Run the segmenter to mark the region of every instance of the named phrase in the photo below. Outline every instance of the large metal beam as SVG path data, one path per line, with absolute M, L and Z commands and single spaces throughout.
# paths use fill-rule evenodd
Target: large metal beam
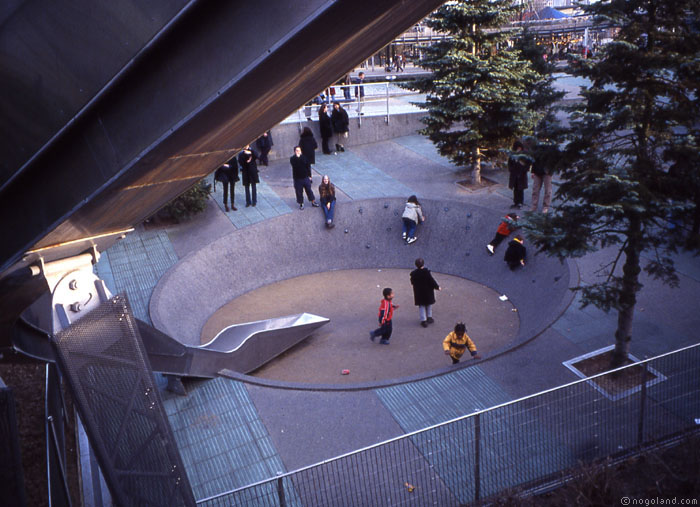
M 3 146 L 0 186 L 0 277 L 29 264 L 58 244 L 70 256 L 94 244 L 93 238 L 127 229 L 143 220 L 318 92 L 438 6 L 440 0 L 273 0 L 220 2 L 159 0 L 143 12 L 142 2 L 70 2 L 50 0 L 27 0 L 0 13 L 0 42 L 4 59 L 0 76 L 13 93 L 0 99 L 2 133 L 11 133 L 15 123 L 23 125 Z M 44 98 L 46 75 L 58 90 L 55 97 Z M 57 71 L 66 61 L 72 63 L 72 72 Z M 122 49 L 130 44 L 135 46 L 133 53 Z M 31 65 L 25 61 L 32 55 L 37 56 Z M 28 255 L 27 251 L 45 249 Z

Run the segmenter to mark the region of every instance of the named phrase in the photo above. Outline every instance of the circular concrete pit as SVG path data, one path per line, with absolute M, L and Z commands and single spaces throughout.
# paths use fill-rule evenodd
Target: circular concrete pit
M 391 198 L 340 203 L 336 210 L 336 229 L 325 229 L 321 210 L 295 211 L 224 236 L 182 259 L 161 279 L 151 299 L 150 311 L 154 326 L 183 343 L 199 346 L 229 324 L 280 316 L 307 311 L 332 319 L 330 323 L 246 379 L 302 388 L 385 384 L 448 372 L 455 368 L 441 350 L 441 341 L 459 319 L 464 321 L 485 360 L 530 340 L 547 328 L 571 301 L 569 264 L 538 254 L 530 246 L 527 266 L 512 273 L 502 260 L 505 242 L 492 257 L 484 248 L 494 234 L 501 217 L 493 211 L 459 202 L 421 201 L 428 220 L 417 228 L 418 242 L 407 246 L 401 238 L 401 215 L 405 199 Z M 444 290 L 436 293 L 435 323 L 426 329 L 421 328 L 408 279 L 417 257 L 422 257 Z M 368 331 L 376 326 L 376 314 L 383 286 L 394 287 L 400 309 L 396 312 L 393 337 L 390 346 L 381 346 L 368 340 Z M 478 363 L 465 358 L 459 366 Z M 340 375 L 346 368 L 351 374 Z

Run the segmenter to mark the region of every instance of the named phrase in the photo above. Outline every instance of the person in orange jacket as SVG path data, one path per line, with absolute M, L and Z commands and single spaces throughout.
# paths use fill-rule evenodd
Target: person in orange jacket
M 374 341 L 377 336 L 381 336 L 380 344 L 388 345 L 392 332 L 392 320 L 394 310 L 399 308 L 399 305 L 393 304 L 394 293 L 392 288 L 385 288 L 383 291 L 383 298 L 379 306 L 378 318 L 380 327 L 374 330 L 369 333 L 370 340 Z

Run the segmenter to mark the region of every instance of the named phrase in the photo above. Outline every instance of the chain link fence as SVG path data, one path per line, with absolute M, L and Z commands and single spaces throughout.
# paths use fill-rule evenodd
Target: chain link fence
M 462 505 L 494 497 L 511 488 L 533 488 L 561 479 L 572 468 L 604 458 L 630 455 L 647 445 L 672 438 L 694 429 L 700 424 L 700 344 L 692 346 L 462 417 L 230 492 L 197 501 L 200 506 L 335 506 Z

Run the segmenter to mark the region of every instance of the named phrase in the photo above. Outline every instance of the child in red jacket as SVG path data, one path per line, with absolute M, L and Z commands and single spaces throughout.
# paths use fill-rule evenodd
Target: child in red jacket
M 492 240 L 486 247 L 490 255 L 494 255 L 496 247 L 518 227 L 517 221 L 520 217 L 514 213 L 508 213 L 502 220 L 498 227 L 495 237 Z
M 369 333 L 371 341 L 374 341 L 377 336 L 381 336 L 380 344 L 388 345 L 392 332 L 392 323 L 393 311 L 399 308 L 399 305 L 393 304 L 394 294 L 392 288 L 384 288 L 383 293 L 384 299 L 381 301 L 378 314 L 378 318 L 380 327 L 374 330 Z

